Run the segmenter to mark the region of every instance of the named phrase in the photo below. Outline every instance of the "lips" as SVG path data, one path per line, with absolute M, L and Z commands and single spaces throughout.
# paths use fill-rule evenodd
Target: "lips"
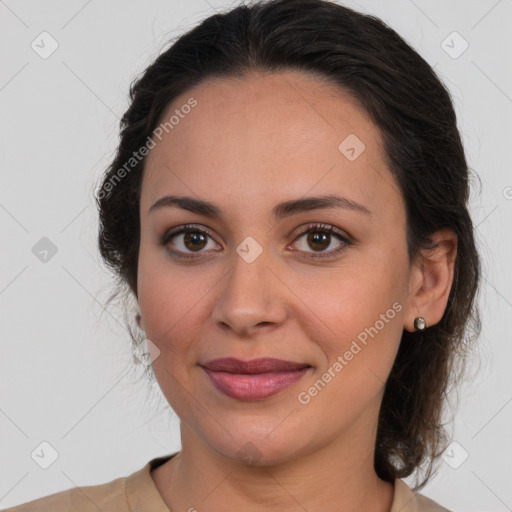
M 204 367 L 214 371 L 220 371 L 241 374 L 257 374 L 273 372 L 281 372 L 298 370 L 310 366 L 307 364 L 288 361 L 279 359 L 269 358 L 263 358 L 245 361 L 234 358 L 223 358 L 210 361 L 201 365 Z
M 308 364 L 271 358 L 263 358 L 245 361 L 234 358 L 222 358 L 209 361 L 201 365 L 209 377 L 211 382 L 217 390 L 230 397 L 243 401 L 260 400 L 267 398 L 280 392 L 288 387 L 304 376 L 310 367 Z

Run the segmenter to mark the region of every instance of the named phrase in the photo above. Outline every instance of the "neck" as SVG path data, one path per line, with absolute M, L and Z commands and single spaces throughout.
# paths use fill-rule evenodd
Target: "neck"
M 380 479 L 375 472 L 373 465 L 373 452 L 374 440 L 358 438 L 354 435 L 334 440 L 320 448 L 316 447 L 314 451 L 294 454 L 293 459 L 272 465 L 258 466 L 247 466 L 238 461 L 222 456 L 205 443 L 190 429 L 182 423 L 182 451 L 163 466 L 158 476 L 153 477 L 165 502 L 172 512 L 197 509 L 203 512 L 217 512 L 228 509 L 239 510 L 246 512 L 261 511 L 262 507 L 285 512 L 301 509 L 311 512 L 336 510 L 346 512 L 369 510 L 377 512 L 389 512 L 393 499 L 393 485 Z

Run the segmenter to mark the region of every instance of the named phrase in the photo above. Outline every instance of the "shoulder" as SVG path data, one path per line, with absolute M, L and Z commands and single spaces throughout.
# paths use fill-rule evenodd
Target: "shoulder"
M 451 511 L 429 498 L 426 497 L 420 494 L 417 494 L 417 500 L 420 506 L 419 510 L 427 512 L 451 512 Z
M 122 477 L 103 484 L 71 488 L 48 496 L 42 497 L 20 505 L 0 511 L 3 512 L 31 512 L 35 511 L 40 512 L 96 512 L 100 510 L 107 512 L 111 511 L 122 512 L 130 510 L 127 499 L 126 490 L 126 482 L 129 477 Z
M 169 512 L 152 479 L 150 472 L 168 460 L 178 452 L 152 459 L 143 467 L 128 476 L 118 478 L 107 483 L 82 487 L 78 486 L 7 509 L 0 510 L 2 512 L 127 512 L 150 509 L 154 512 Z
M 395 482 L 395 491 L 393 503 L 390 512 L 452 512 L 433 500 L 419 493 L 415 492 L 401 479 L 397 479 Z
M 43 512 L 96 512 L 99 510 L 106 512 L 115 510 L 119 512 L 130 511 L 126 495 L 126 483 L 127 477 L 123 477 L 104 484 L 71 488 L 48 496 L 42 497 L 20 505 L 0 511 L 3 512 L 28 512 L 32 511 Z

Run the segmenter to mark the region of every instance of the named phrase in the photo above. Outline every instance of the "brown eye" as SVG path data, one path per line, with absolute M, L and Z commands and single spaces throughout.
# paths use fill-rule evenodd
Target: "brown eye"
M 200 250 L 205 246 L 207 239 L 207 235 L 201 232 L 186 232 L 183 241 L 183 245 L 188 249 L 193 251 Z
M 310 226 L 298 236 L 295 243 L 298 247 L 299 251 L 305 253 L 305 257 L 310 258 L 327 258 L 335 256 L 342 252 L 346 247 L 352 243 L 348 238 L 331 226 L 330 225 L 314 225 Z M 333 245 L 335 246 L 330 250 L 326 250 Z M 304 242 L 298 242 L 303 238 Z
M 215 250 L 219 246 L 214 241 L 212 235 L 207 231 L 196 227 L 192 225 L 185 225 L 172 230 L 164 234 L 159 244 L 168 248 L 171 253 L 177 257 L 192 258 L 196 257 L 195 252 L 199 258 L 202 252 L 206 252 L 204 249 L 208 248 L 208 244 L 211 239 L 211 249 Z
M 330 234 L 323 231 L 310 231 L 307 235 L 307 241 L 310 247 L 314 248 L 313 249 L 321 251 L 327 249 L 330 244 Z

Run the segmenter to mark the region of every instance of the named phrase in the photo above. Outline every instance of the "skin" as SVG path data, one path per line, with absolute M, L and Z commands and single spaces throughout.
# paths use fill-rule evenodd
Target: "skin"
M 195 509 L 205 512 L 227 510 L 327 511 L 336 509 L 390 511 L 394 486 L 378 478 L 373 466 L 377 421 L 385 383 L 398 349 L 403 329 L 414 331 L 414 317 L 423 316 L 430 327 L 443 316 L 453 277 L 456 237 L 449 229 L 434 234 L 439 246 L 416 263 L 408 260 L 405 232 L 406 220 L 403 198 L 385 162 L 379 131 L 356 101 L 339 88 L 315 76 L 296 71 L 269 74 L 253 73 L 242 79 L 214 79 L 192 88 L 169 105 L 165 118 L 193 96 L 199 104 L 156 144 L 147 157 L 142 185 L 140 206 L 141 234 L 138 274 L 139 325 L 161 352 L 152 365 L 163 394 L 181 420 L 182 452 L 150 474 L 165 502 L 173 512 Z M 216 390 L 198 363 L 229 356 L 245 359 L 273 357 L 312 365 L 305 377 L 280 393 L 264 400 L 245 402 L 230 398 Z M 357 335 L 377 322 L 397 302 L 402 308 L 306 406 L 298 402 L 298 394 L 309 389 L 346 352 Z M 273 206 L 283 201 L 336 193 L 364 205 L 372 215 L 341 207 L 299 212 L 277 221 L 270 216 Z M 148 213 L 150 206 L 167 194 L 190 196 L 216 203 L 225 214 L 220 220 L 177 208 L 164 208 Z M 172 256 L 168 248 L 195 255 L 193 244 L 184 245 L 184 234 L 178 235 L 164 247 L 157 243 L 168 229 L 191 223 L 211 232 L 199 252 L 200 257 L 190 261 Z M 326 254 L 343 245 L 333 234 L 322 248 L 308 242 L 308 235 L 298 234 L 311 223 L 328 223 L 355 241 L 334 257 L 312 260 L 310 254 Z M 337 147 L 351 133 L 365 143 L 365 150 L 352 162 Z M 263 251 L 251 264 L 242 258 L 235 250 L 250 235 Z M 250 466 L 236 453 L 250 442 L 257 448 L 258 460 Z

